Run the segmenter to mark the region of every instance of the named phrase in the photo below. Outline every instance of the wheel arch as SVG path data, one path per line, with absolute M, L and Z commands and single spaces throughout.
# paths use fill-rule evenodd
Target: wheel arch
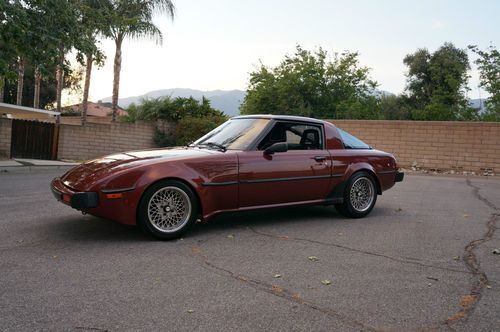
M 376 185 L 377 193 L 378 195 L 382 195 L 382 189 L 380 181 L 376 173 L 371 165 L 367 163 L 357 163 L 355 164 L 351 164 L 348 168 L 346 172 L 343 180 L 347 181 L 347 180 L 355 174 L 361 172 L 366 172 L 372 176 L 375 181 Z

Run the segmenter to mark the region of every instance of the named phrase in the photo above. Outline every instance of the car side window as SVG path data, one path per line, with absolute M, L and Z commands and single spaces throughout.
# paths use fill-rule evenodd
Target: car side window
M 344 148 L 349 149 L 371 149 L 371 147 L 370 146 L 354 136 L 337 127 L 338 132 L 339 132 L 343 142 L 344 146 Z
M 323 138 L 321 126 L 290 122 L 277 122 L 271 130 L 258 145 L 258 150 L 264 150 L 275 143 L 284 142 L 288 143 L 288 150 L 300 150 L 323 149 Z

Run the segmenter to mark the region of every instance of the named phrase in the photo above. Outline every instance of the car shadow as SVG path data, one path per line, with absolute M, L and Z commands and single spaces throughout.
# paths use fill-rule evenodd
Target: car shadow
M 201 241 L 208 236 L 223 232 L 234 232 L 241 228 L 280 225 L 292 226 L 299 224 L 306 226 L 308 221 L 328 225 L 335 223 L 351 222 L 356 219 L 347 218 L 341 215 L 332 207 L 311 206 L 309 207 L 293 207 L 266 209 L 250 211 L 225 213 L 215 216 L 207 222 L 197 223 L 190 228 L 183 238 Z M 73 215 L 53 220 L 47 227 L 46 232 L 51 234 L 51 236 L 64 241 L 83 242 L 145 242 L 154 240 L 154 238 L 142 232 L 140 228 L 134 225 L 125 225 L 88 215 Z M 375 208 L 368 218 L 359 219 L 369 223 L 370 217 L 380 217 L 391 211 L 383 208 Z
M 52 238 L 67 242 L 143 242 L 151 240 L 151 237 L 143 233 L 140 228 L 133 225 L 124 225 L 108 220 L 88 215 L 84 216 L 80 215 L 77 215 L 60 218 L 46 226 L 45 232 L 50 233 Z

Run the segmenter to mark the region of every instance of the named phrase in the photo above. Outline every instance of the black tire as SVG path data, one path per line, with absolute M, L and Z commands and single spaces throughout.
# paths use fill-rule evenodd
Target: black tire
M 178 238 L 188 230 L 196 220 L 199 210 L 198 201 L 192 189 L 182 182 L 173 180 L 162 180 L 149 187 L 144 193 L 141 199 L 138 209 L 138 224 L 144 232 L 162 240 L 168 240 Z
M 339 213 L 347 217 L 354 218 L 361 218 L 369 214 L 375 205 L 377 198 L 377 185 L 373 177 L 370 173 L 364 171 L 360 171 L 351 176 L 345 187 L 343 195 L 343 203 L 334 205 Z M 360 193 L 360 191 L 367 190 L 366 199 L 361 197 L 365 193 Z

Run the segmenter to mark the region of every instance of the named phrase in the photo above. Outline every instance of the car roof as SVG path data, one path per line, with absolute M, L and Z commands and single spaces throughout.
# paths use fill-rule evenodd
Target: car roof
M 297 116 L 283 115 L 261 114 L 256 114 L 254 115 L 248 115 L 236 116 L 231 119 L 235 119 L 253 118 L 272 119 L 277 120 L 294 121 L 309 122 L 321 124 L 325 123 L 325 121 L 307 117 Z

